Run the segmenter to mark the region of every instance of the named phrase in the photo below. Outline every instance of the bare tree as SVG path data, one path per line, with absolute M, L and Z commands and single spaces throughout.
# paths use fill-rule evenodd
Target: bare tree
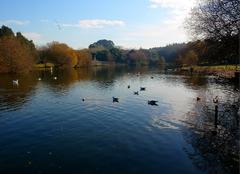
M 240 1 L 238 0 L 200 0 L 198 6 L 192 9 L 192 11 L 189 19 L 188 20 L 188 26 L 195 36 L 206 39 L 206 38 L 215 40 L 220 41 L 224 40 L 225 38 L 229 38 L 239 36 L 240 26 Z
M 202 39 L 207 41 L 210 45 L 209 46 L 210 49 L 212 46 L 211 52 L 214 52 L 214 57 L 222 59 L 217 62 L 234 63 L 239 63 L 239 47 L 240 15 L 240 0 L 199 0 L 197 6 L 192 9 L 190 16 L 187 20 L 187 29 L 189 29 L 193 36 L 194 36 L 198 39 Z

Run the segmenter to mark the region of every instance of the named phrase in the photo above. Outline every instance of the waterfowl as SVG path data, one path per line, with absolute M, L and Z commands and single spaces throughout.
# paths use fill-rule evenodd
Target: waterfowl
M 139 94 L 138 90 L 137 92 L 134 92 L 134 95 L 139 95 Z
M 200 101 L 202 99 L 199 97 L 197 97 L 197 101 Z
M 38 77 L 38 81 L 41 81 L 43 79 L 39 78 Z
M 54 77 L 54 80 L 57 80 L 57 77 Z
M 151 80 L 152 79 L 155 77 L 151 76 Z
M 213 99 L 213 103 L 217 104 L 218 102 L 218 96 L 217 96 Z
M 148 102 L 149 105 L 153 105 L 158 106 L 157 103 L 159 101 L 151 100 L 149 101 Z
M 128 89 L 130 89 L 130 85 L 128 85 Z
M 85 98 L 82 98 L 83 103 L 85 100 Z
M 119 98 L 113 97 L 112 96 L 113 102 L 114 103 L 115 102 L 119 102 Z
M 140 91 L 145 91 L 146 89 L 146 87 L 140 87 Z
M 17 85 L 18 86 L 19 85 L 19 81 L 18 80 L 14 80 L 12 81 L 13 85 Z

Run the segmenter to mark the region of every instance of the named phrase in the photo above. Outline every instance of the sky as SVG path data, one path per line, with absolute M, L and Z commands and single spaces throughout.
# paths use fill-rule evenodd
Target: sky
M 185 42 L 189 40 L 187 33 L 184 29 L 183 24 L 185 19 L 194 5 L 196 0 L 40 0 L 36 1 L 30 0 L 1 0 L 1 6 L 0 25 L 6 25 L 12 28 L 16 32 L 20 31 L 29 39 L 33 40 L 36 45 L 41 46 L 52 41 L 63 42 L 76 49 L 86 48 L 92 43 L 102 39 L 112 40 L 116 45 L 125 48 L 149 48 L 163 46 L 168 44 Z

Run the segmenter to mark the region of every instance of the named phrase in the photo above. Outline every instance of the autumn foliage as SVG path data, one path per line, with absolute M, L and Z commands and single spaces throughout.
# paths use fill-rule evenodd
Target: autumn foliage
M 85 49 L 77 51 L 77 55 L 78 59 L 77 67 L 79 67 L 90 66 L 92 61 L 92 55 L 90 51 L 88 50 L 90 49 Z
M 0 73 L 10 73 L 27 72 L 31 70 L 35 61 L 37 54 L 34 44 L 19 33 L 17 33 L 16 37 L 15 35 L 10 28 L 3 26 L 0 30 Z
M 45 63 L 48 62 L 55 64 L 57 66 L 74 66 L 77 64 L 78 60 L 77 56 L 76 51 L 75 51 L 67 45 L 63 43 L 56 42 L 52 42 L 52 43 L 47 44 L 47 46 L 41 49 L 41 53 L 39 54 L 43 57 L 41 57 L 41 61 Z

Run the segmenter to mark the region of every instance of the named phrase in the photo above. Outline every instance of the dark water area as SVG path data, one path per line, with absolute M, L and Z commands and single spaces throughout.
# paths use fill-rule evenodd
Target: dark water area
M 0 174 L 17 173 L 31 174 L 36 173 L 66 173 L 70 174 L 81 173 L 123 174 L 142 173 L 181 173 L 185 174 L 224 173 L 239 173 L 239 113 L 237 109 L 239 101 L 239 86 L 225 81 L 218 81 L 212 76 L 197 76 L 170 74 L 166 73 L 159 69 L 107 68 L 88 68 L 90 69 L 71 70 L 37 71 L 28 74 L 8 75 L 0 75 Z M 212 100 L 215 96 L 219 96 L 219 117 L 217 129 L 214 126 L 214 104 Z M 158 100 L 157 106 L 148 105 L 148 100 Z M 119 97 L 119 103 L 113 103 L 112 97 Z M 13 85 L 12 80 L 19 79 L 19 85 Z M 146 87 L 146 91 L 140 91 L 140 87 Z M 135 91 L 139 91 L 139 95 L 134 95 Z M 201 97 L 200 102 L 195 99 Z

